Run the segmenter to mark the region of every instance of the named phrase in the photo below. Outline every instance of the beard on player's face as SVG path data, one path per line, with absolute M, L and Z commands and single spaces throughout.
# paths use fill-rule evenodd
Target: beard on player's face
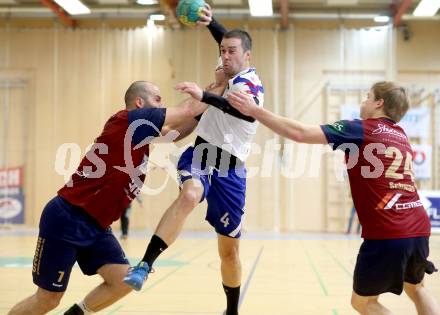
M 232 59 L 230 58 L 228 59 L 223 61 L 223 68 L 224 72 L 228 77 L 232 77 L 234 76 L 243 70 L 244 70 L 245 66 L 244 65 L 245 63 L 244 59 L 240 58 L 236 58 Z

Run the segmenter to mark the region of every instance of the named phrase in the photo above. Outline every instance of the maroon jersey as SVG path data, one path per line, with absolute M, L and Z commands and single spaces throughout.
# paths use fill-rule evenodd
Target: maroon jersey
M 77 170 L 66 185 L 58 191 L 58 194 L 70 203 L 83 209 L 103 227 L 106 228 L 119 219 L 124 210 L 139 193 L 145 178 L 145 173 L 149 152 L 149 141 L 153 137 L 157 137 L 164 123 L 166 110 L 162 108 L 149 108 L 151 109 L 122 110 L 115 114 L 107 121 L 101 134 L 81 162 Z
M 366 239 L 386 239 L 430 236 L 430 221 L 417 193 L 412 166 L 413 153 L 407 137 L 402 128 L 389 119 L 380 118 L 378 119 L 356 120 L 349 121 L 342 120 L 330 125 L 322 125 L 321 127 L 329 143 L 334 150 L 338 149 L 345 150 L 348 173 L 353 200 L 362 228 L 362 237 Z

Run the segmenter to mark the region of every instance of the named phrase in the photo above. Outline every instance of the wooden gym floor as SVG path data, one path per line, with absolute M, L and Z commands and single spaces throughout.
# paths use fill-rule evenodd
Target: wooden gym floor
M 242 289 L 240 315 L 342 315 L 355 314 L 350 305 L 352 277 L 357 252 L 361 242 L 360 237 L 332 234 L 295 234 L 283 235 L 246 233 L 241 244 L 241 255 L 243 267 Z M 155 265 L 156 272 L 150 276 L 141 292 L 134 292 L 98 314 L 138 315 L 143 314 L 180 315 L 195 314 L 221 314 L 225 304 L 225 299 L 221 284 L 216 239 L 213 233 L 183 233 L 176 243 L 171 246 L 160 258 Z M 36 240 L 37 230 L 0 230 L 0 314 L 6 314 L 12 305 L 35 291 L 31 276 L 31 266 Z M 76 266 L 73 271 L 67 291 L 59 307 L 49 314 L 56 315 L 61 314 L 73 303 L 81 300 L 89 290 L 101 282 L 99 276 L 87 277 Z M 121 241 L 123 246 L 132 263 L 136 263 L 143 253 L 151 232 L 139 231 L 131 234 L 128 240 Z M 385 294 L 381 301 L 397 315 L 414 315 L 417 314 L 408 297 L 403 294 L 399 297 L 391 294 Z M 438 273 L 426 277 L 427 287 L 440 303 L 440 275 Z M 440 236 L 432 235 L 431 240 L 431 260 L 440 268 Z

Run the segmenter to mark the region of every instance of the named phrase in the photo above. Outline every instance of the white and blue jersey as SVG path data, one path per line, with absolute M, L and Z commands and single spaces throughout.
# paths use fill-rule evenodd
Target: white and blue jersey
M 250 152 L 251 142 L 256 132 L 258 125 L 257 121 L 251 122 L 235 117 L 213 106 L 209 106 L 202 116 L 196 130 L 196 134 L 211 144 L 223 149 L 235 156 L 243 162 L 246 160 Z M 264 88 L 256 72 L 255 68 L 248 68 L 238 74 L 229 80 L 228 85 L 222 96 L 226 98 L 229 93 L 242 91 L 253 96 L 257 105 L 262 107 L 264 102 Z
M 213 106 L 209 106 L 202 116 L 196 130 L 197 138 L 194 146 L 187 149 L 182 155 L 178 164 L 178 173 L 181 184 L 188 179 L 198 179 L 203 184 L 204 192 L 201 202 L 206 198 L 208 205 L 206 219 L 215 229 L 218 234 L 235 238 L 241 237 L 241 219 L 244 212 L 246 189 L 246 170 L 244 163 L 250 152 L 251 142 L 257 130 L 258 122 L 241 119 Z M 252 95 L 257 106 L 263 106 L 264 100 L 264 89 L 254 68 L 248 68 L 231 78 L 223 95 L 224 99 L 229 93 L 242 91 Z

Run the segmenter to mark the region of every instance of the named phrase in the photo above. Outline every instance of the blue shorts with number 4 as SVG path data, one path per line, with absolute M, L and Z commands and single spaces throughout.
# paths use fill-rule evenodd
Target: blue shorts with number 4
M 238 167 L 220 171 L 211 167 L 207 167 L 201 170 L 200 163 L 193 161 L 193 157 L 194 147 L 189 147 L 182 155 L 179 160 L 177 168 L 181 186 L 187 179 L 199 179 L 203 186 L 204 192 L 200 202 L 206 199 L 208 204 L 206 219 L 215 229 L 218 234 L 234 238 L 239 238 L 241 234 L 241 222 L 244 212 L 246 188 L 246 170 L 244 166 L 238 166 Z

